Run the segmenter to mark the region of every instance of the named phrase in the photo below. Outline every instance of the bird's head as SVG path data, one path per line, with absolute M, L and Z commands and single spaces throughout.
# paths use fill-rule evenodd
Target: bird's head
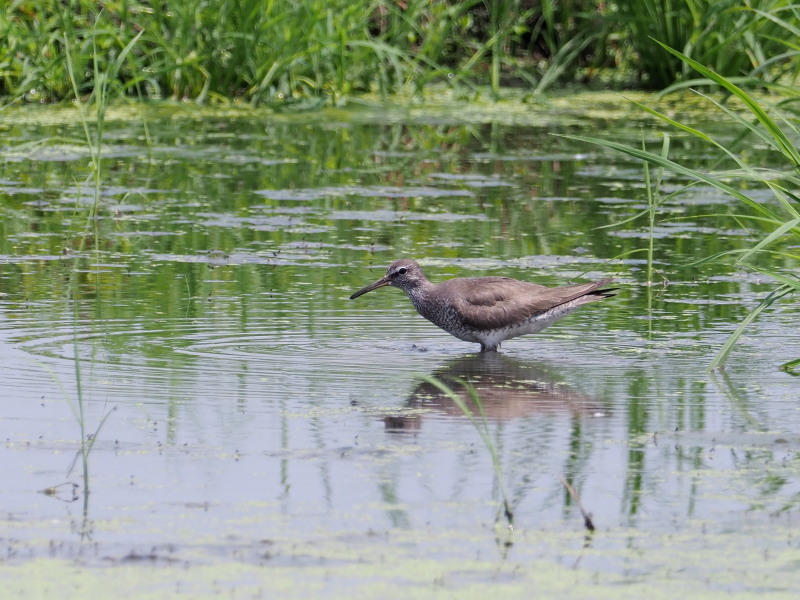
M 407 291 L 419 286 L 427 280 L 420 266 L 416 261 L 409 259 L 402 259 L 394 262 L 388 267 L 385 276 L 351 295 L 349 299 L 354 299 L 372 290 L 389 285 L 391 285 Z

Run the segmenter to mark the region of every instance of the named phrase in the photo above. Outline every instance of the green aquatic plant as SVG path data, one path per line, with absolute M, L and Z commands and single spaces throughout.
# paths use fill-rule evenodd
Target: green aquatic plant
M 748 324 L 765 309 L 781 298 L 800 291 L 800 278 L 791 267 L 781 265 L 781 260 L 793 264 L 800 260 L 800 255 L 785 246 L 790 242 L 800 243 L 800 198 L 796 190 L 800 187 L 800 153 L 793 141 L 800 133 L 800 129 L 794 121 L 765 106 L 752 95 L 729 80 L 680 52 L 661 44 L 668 52 L 684 61 L 708 80 L 720 86 L 736 99 L 753 116 L 751 121 L 726 105 L 709 98 L 717 108 L 735 121 L 744 131 L 746 135 L 753 136 L 776 152 L 787 166 L 783 169 L 765 169 L 751 166 L 741 153 L 736 153 L 710 135 L 641 104 L 637 103 L 642 109 L 666 123 L 702 140 L 720 153 L 720 160 L 730 160 L 736 168 L 722 171 L 706 171 L 692 168 L 673 161 L 663 154 L 657 154 L 618 142 L 581 136 L 569 137 L 615 150 L 717 189 L 739 200 L 747 212 L 727 216 L 734 218 L 738 223 L 753 222 L 771 231 L 749 249 L 724 251 L 694 263 L 735 257 L 734 265 L 747 268 L 774 279 L 775 286 L 756 308 L 752 310 L 721 348 L 710 364 L 710 370 L 724 365 L 732 349 Z M 757 201 L 740 188 L 739 184 L 763 186 L 771 192 L 775 202 L 770 204 Z
M 71 49 L 71 32 L 66 29 L 63 39 L 66 69 L 79 112 L 79 118 L 85 137 L 85 144 L 89 151 L 89 178 L 86 183 L 90 182 L 93 190 L 93 201 L 86 214 L 87 223 L 85 228 L 93 232 L 94 242 L 92 246 L 98 263 L 100 259 L 99 231 L 97 227 L 103 178 L 102 159 L 105 120 L 111 96 L 110 85 L 118 79 L 119 74 L 140 37 L 142 32 L 131 38 L 111 63 L 107 63 L 104 71 L 100 71 L 100 65 L 104 64 L 98 44 L 100 36 L 98 29 L 99 14 L 86 40 L 91 48 L 92 63 L 91 82 L 88 95 L 83 97 L 82 86 L 76 74 L 81 65 L 81 58 L 75 56 Z M 88 534 L 88 499 L 90 492 L 90 477 L 89 458 L 98 435 L 113 411 L 104 412 L 94 431 L 90 433 L 87 426 L 86 403 L 83 382 L 82 364 L 78 342 L 79 304 L 80 300 L 77 258 L 74 258 L 69 299 L 72 307 L 73 327 L 72 345 L 74 370 L 76 386 L 76 401 L 72 407 L 80 428 L 81 442 L 79 450 L 68 470 L 70 474 L 78 461 L 81 461 L 84 493 L 82 533 Z M 86 236 L 80 235 L 80 250 L 84 249 Z M 69 14 L 64 13 L 63 20 L 65 24 L 70 22 Z M 76 211 L 80 210 L 80 205 L 76 203 Z
M 355 92 L 395 92 L 436 77 L 446 81 L 449 67 L 437 62 L 453 39 L 463 6 L 440 2 L 429 8 L 427 2 L 410 0 L 402 8 L 391 2 L 314 0 L 300 3 L 281 0 L 265 3 L 260 0 L 196 0 L 142 4 L 130 2 L 98 3 L 85 0 L 43 0 L 34 7 L 25 2 L 11 2 L 0 10 L 0 27 L 9 43 L 0 50 L 0 96 L 43 101 L 57 101 L 89 94 L 98 83 L 96 73 L 113 74 L 104 83 L 114 96 L 141 94 L 151 98 L 191 99 L 200 102 L 242 99 L 254 103 L 290 103 L 309 97 L 328 98 L 335 102 Z M 65 56 L 65 43 L 71 47 L 71 56 Z M 76 95 L 71 70 L 81 94 Z M 135 39 L 136 52 L 128 51 Z
M 798 358 L 787 362 L 780 366 L 781 370 L 793 376 L 800 376 L 800 358 Z
M 104 412 L 93 431 L 89 428 L 86 410 L 86 397 L 83 382 L 82 364 L 78 352 L 77 329 L 73 328 L 73 340 L 75 387 L 74 395 L 69 392 L 57 374 L 51 369 L 42 363 L 38 363 L 50 376 L 58 387 L 78 423 L 80 439 L 79 447 L 66 471 L 66 478 L 70 477 L 79 461 L 82 468 L 81 478 L 83 482 L 84 503 L 90 492 L 90 475 L 89 460 L 92 450 L 100 432 L 115 408 Z M 49 495 L 53 495 L 48 491 L 63 485 L 74 485 L 67 481 L 67 484 L 58 484 L 44 491 Z M 73 308 L 75 313 L 74 319 L 77 319 L 77 308 Z M 72 493 L 75 494 L 75 486 Z M 77 303 L 73 299 L 73 304 Z
M 69 30 L 65 31 L 63 40 L 66 68 L 79 112 L 81 125 L 84 131 L 86 146 L 90 152 L 91 172 L 90 176 L 93 184 L 94 198 L 89 218 L 94 219 L 97 215 L 100 198 L 100 188 L 102 179 L 101 158 L 105 119 L 110 99 L 109 83 L 116 81 L 127 58 L 141 36 L 141 31 L 129 41 L 113 62 L 109 64 L 106 71 L 100 71 L 101 59 L 98 47 L 98 21 L 95 21 L 89 37 L 92 53 L 92 72 L 90 92 L 87 99 L 82 98 L 82 88 L 75 74 L 81 63 L 71 51 L 71 38 Z M 87 107 L 94 107 L 93 113 L 90 117 Z M 69 17 L 64 14 L 64 23 L 70 23 Z

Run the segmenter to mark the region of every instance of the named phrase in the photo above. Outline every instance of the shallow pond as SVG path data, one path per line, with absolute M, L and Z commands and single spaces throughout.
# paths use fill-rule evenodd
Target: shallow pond
M 647 286 L 645 220 L 601 229 L 636 214 L 646 203 L 642 165 L 553 134 L 571 132 L 659 145 L 655 126 L 618 96 L 587 95 L 536 106 L 490 108 L 473 106 L 379 107 L 294 115 L 165 105 L 111 111 L 105 124 L 101 178 L 97 196 L 76 110 L 47 108 L 0 112 L 0 419 L 4 441 L 0 578 L 17 597 L 88 597 L 115 588 L 118 597 L 392 597 L 455 597 L 575 595 L 579 597 L 792 596 L 800 589 L 800 412 L 798 379 L 778 366 L 800 356 L 797 302 L 773 305 L 750 327 L 722 373 L 705 372 L 716 350 L 771 287 L 761 277 L 715 264 L 686 265 L 724 250 L 750 247 L 762 234 L 719 216 L 742 212 L 733 200 L 700 185 L 662 207 L 655 233 L 655 283 Z M 612 300 L 589 305 L 538 335 L 507 341 L 500 354 L 482 354 L 419 317 L 401 291 L 386 287 L 351 302 L 349 294 L 381 276 L 389 262 L 402 256 L 419 259 L 431 279 L 500 274 L 555 286 L 613 275 L 622 291 Z M 475 427 L 452 402 L 420 377 L 470 379 L 483 401 L 498 469 Z M 677 137 L 672 156 L 695 165 L 714 162 L 707 149 Z M 85 472 L 78 456 L 82 435 L 93 441 Z M 504 485 L 513 511 L 513 529 L 500 511 Z M 597 527 L 587 532 L 576 497 Z M 666 193 L 685 182 L 666 176 Z

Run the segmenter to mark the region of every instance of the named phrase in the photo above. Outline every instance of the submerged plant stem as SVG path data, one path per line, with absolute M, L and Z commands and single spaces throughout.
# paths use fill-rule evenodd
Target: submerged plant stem
M 559 479 L 561 483 L 573 499 L 582 515 L 586 529 L 590 531 L 595 531 L 595 526 L 593 520 L 592 515 L 585 510 L 582 504 L 580 497 L 576 491 L 562 475 L 559 475 Z

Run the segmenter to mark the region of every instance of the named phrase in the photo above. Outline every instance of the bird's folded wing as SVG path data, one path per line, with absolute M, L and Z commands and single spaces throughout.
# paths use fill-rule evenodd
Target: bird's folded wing
M 475 329 L 488 329 L 503 328 L 523 321 L 535 315 L 590 294 L 608 280 L 598 282 L 555 288 L 551 288 L 507 278 L 483 278 L 469 286 L 465 286 L 454 296 L 457 300 L 457 309 L 461 315 L 464 324 Z M 587 303 L 601 297 L 588 296 Z

